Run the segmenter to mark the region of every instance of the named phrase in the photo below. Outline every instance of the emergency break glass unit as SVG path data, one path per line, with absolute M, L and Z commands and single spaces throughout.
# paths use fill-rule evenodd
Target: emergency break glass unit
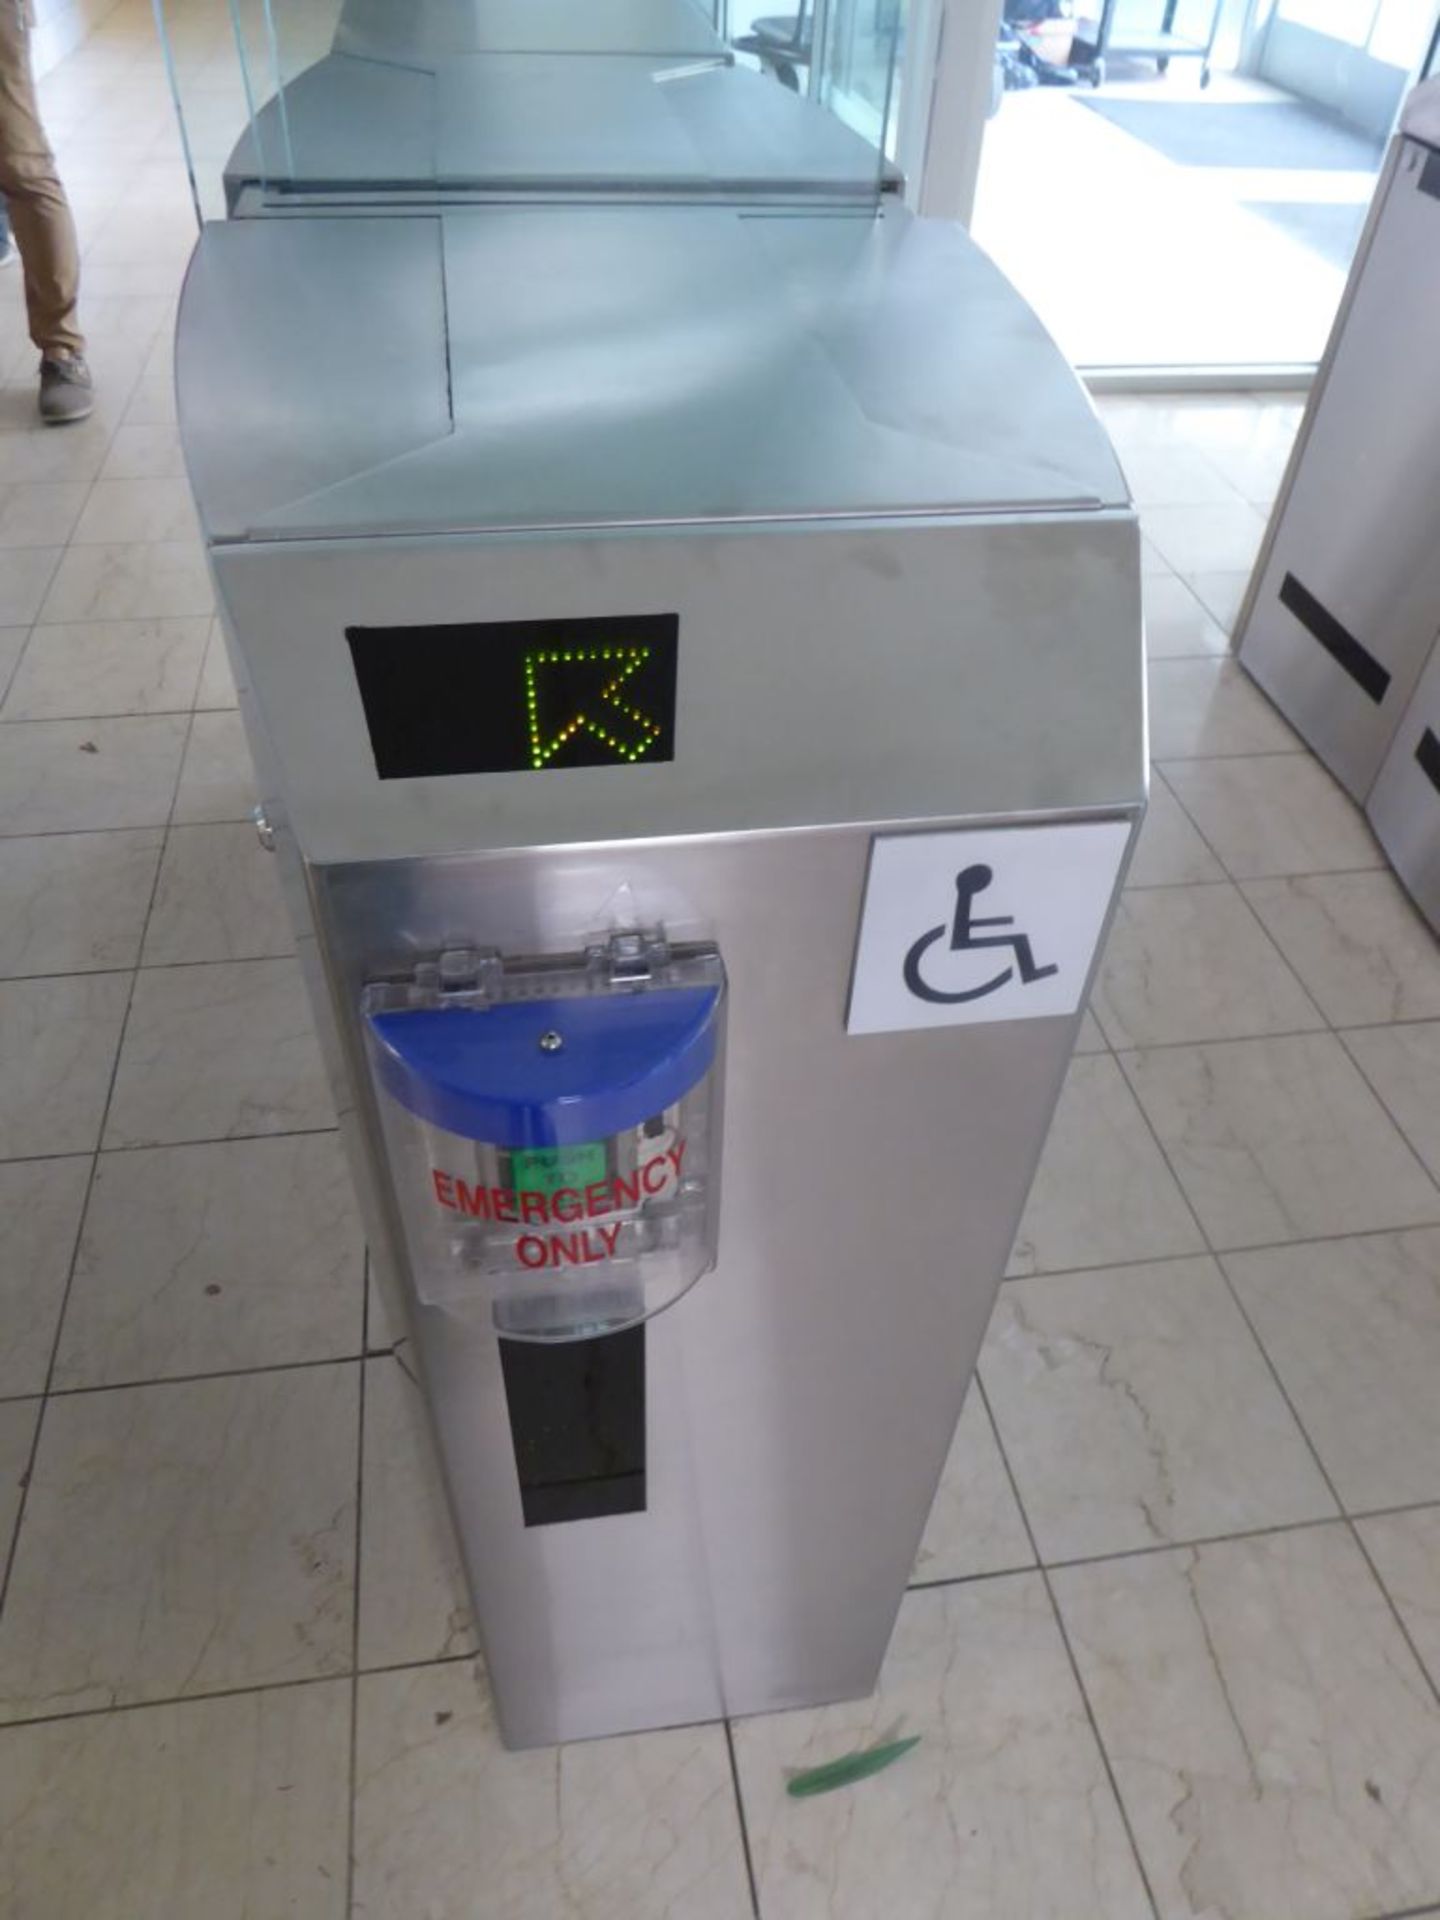
M 1137 524 L 1120 471 L 1087 398 L 1032 314 L 962 231 L 908 214 L 872 144 L 769 73 L 733 66 L 711 18 L 682 0 L 590 0 L 575 50 L 555 51 L 564 0 L 348 0 L 300 45 L 283 7 L 241 16 L 254 109 L 216 179 L 178 317 L 180 427 L 261 792 L 387 1311 L 421 1378 L 505 1740 L 520 1746 L 843 1698 L 874 1686 L 1064 1072 L 1146 789 Z

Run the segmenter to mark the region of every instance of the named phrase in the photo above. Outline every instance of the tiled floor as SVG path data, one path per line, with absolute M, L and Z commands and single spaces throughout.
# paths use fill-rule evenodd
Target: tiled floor
M 63 436 L 37 432 L 14 283 L 0 282 L 0 612 L 0 1525 L 14 1542 L 0 1631 L 0 1916 L 27 1920 L 745 1920 L 1361 1920 L 1440 1907 L 1440 959 L 1349 804 L 1225 656 L 1225 635 L 1298 411 L 1251 398 L 1102 403 L 1145 509 L 1157 772 L 1150 819 L 877 1698 L 833 1709 L 517 1756 L 499 1749 L 414 1388 L 368 1300 L 329 1108 L 271 867 L 245 822 L 249 783 L 168 417 L 166 316 L 190 235 L 144 11 L 127 3 L 49 85 L 87 236 L 102 411 Z M 786 1770 L 900 1725 L 925 1737 L 905 1763 L 850 1794 L 799 1804 L 783 1794 Z

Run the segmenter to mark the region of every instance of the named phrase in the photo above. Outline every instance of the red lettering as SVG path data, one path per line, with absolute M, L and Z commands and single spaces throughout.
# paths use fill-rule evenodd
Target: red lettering
M 453 1210 L 456 1204 L 453 1191 L 453 1184 L 450 1176 L 438 1168 L 432 1170 L 432 1180 L 436 1198 L 441 1206 Z
M 563 1223 L 573 1222 L 581 1217 L 581 1198 L 577 1190 L 561 1187 L 552 1197 L 551 1206 L 554 1219 Z
M 640 1177 L 638 1172 L 631 1177 L 617 1173 L 612 1182 L 616 1206 L 634 1207 L 640 1204 Z
M 518 1201 L 523 1222 L 529 1224 L 535 1221 L 548 1222 L 550 1216 L 549 1199 L 543 1192 L 527 1191 L 519 1191 L 515 1197 Z
M 552 1235 L 550 1239 L 550 1263 L 557 1267 L 563 1264 L 582 1264 L 584 1260 L 583 1248 L 587 1239 L 584 1234 Z
M 604 1247 L 603 1255 L 596 1257 L 603 1258 L 613 1258 L 621 1229 L 621 1223 L 617 1222 L 611 1225 L 599 1227 L 596 1231 Z
M 613 1198 L 611 1184 L 608 1180 L 589 1184 L 585 1190 L 585 1205 L 587 1214 L 593 1216 L 611 1211 L 613 1207 Z
M 516 1194 L 510 1190 L 496 1188 L 489 1190 L 493 1216 L 497 1221 L 509 1224 L 519 1224 L 519 1218 L 516 1208 Z
M 490 1218 L 490 1190 L 482 1186 L 470 1187 L 464 1180 L 456 1179 L 455 1184 L 458 1196 L 458 1206 L 461 1211 L 471 1217 Z
M 670 1161 L 678 1181 L 680 1177 L 683 1159 L 686 1148 L 686 1141 L 682 1136 L 667 1152 L 666 1156 Z
M 521 1237 L 516 1243 L 516 1255 L 522 1265 L 530 1269 L 542 1267 L 549 1263 L 549 1250 L 545 1241 L 537 1236 L 527 1235 Z
M 668 1179 L 667 1156 L 662 1153 L 646 1163 L 641 1170 L 641 1180 L 647 1195 L 656 1195 L 664 1188 Z

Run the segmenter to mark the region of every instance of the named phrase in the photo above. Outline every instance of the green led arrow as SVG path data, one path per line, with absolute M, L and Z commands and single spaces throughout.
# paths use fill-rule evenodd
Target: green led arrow
M 662 736 L 661 724 L 632 704 L 624 689 L 650 658 L 651 648 L 645 644 L 542 649 L 524 656 L 527 715 L 532 768 L 542 769 L 580 732 L 588 733 L 622 761 L 633 762 L 643 757 Z M 564 703 L 558 716 L 553 712 L 558 698 Z

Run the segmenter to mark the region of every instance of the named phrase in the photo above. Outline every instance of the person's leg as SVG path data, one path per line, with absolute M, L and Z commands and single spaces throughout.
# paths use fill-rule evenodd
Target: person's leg
M 22 10 L 25 0 L 0 0 L 0 193 L 4 194 L 22 262 L 30 334 L 42 357 L 41 406 L 48 419 L 76 419 L 89 411 L 90 378 L 83 359 L 85 342 L 77 321 L 79 258 L 74 222 L 39 115 L 30 64 L 28 28 Z

